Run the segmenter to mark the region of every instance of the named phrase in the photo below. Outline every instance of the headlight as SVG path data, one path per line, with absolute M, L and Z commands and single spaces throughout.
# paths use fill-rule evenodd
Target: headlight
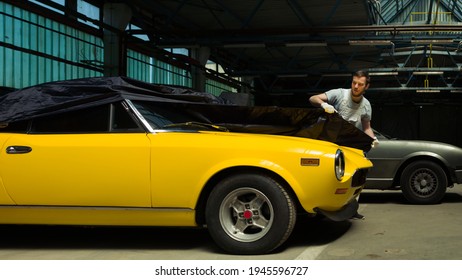
M 345 159 L 342 150 L 338 149 L 335 155 L 335 164 L 334 169 L 335 167 L 335 173 L 336 177 L 339 181 L 343 178 L 345 171 Z

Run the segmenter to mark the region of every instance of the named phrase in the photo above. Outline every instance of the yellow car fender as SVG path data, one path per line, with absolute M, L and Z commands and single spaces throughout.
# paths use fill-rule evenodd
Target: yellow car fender
M 304 196 L 304 190 L 295 179 L 289 171 L 283 167 L 275 163 L 270 161 L 257 158 L 234 158 L 229 160 L 223 161 L 215 165 L 210 167 L 203 175 L 195 188 L 195 193 L 197 195 L 191 197 L 190 205 L 193 207 L 197 204 L 197 198 L 202 191 L 204 187 L 212 177 L 221 172 L 228 169 L 243 167 L 243 168 L 248 167 L 255 168 L 271 172 L 276 174 L 285 180 L 292 188 L 297 195 L 298 196 Z

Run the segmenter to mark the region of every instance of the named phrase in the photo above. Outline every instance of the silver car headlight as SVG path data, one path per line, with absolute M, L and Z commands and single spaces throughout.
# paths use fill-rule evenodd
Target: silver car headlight
M 344 154 L 342 150 L 338 149 L 336 152 L 335 157 L 335 163 L 334 165 L 336 178 L 340 181 L 343 177 L 345 173 L 345 161 Z

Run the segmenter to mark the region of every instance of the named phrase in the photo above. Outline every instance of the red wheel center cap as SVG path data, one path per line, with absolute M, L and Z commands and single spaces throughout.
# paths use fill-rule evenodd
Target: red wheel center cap
M 245 210 L 243 214 L 243 217 L 246 219 L 248 219 L 252 218 L 253 214 L 252 211 L 248 210 Z

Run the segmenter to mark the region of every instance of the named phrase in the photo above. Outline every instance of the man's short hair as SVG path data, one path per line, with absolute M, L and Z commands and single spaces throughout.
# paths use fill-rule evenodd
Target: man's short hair
M 359 70 L 353 73 L 353 77 L 366 77 L 366 85 L 370 83 L 370 77 L 368 71 L 364 70 Z

